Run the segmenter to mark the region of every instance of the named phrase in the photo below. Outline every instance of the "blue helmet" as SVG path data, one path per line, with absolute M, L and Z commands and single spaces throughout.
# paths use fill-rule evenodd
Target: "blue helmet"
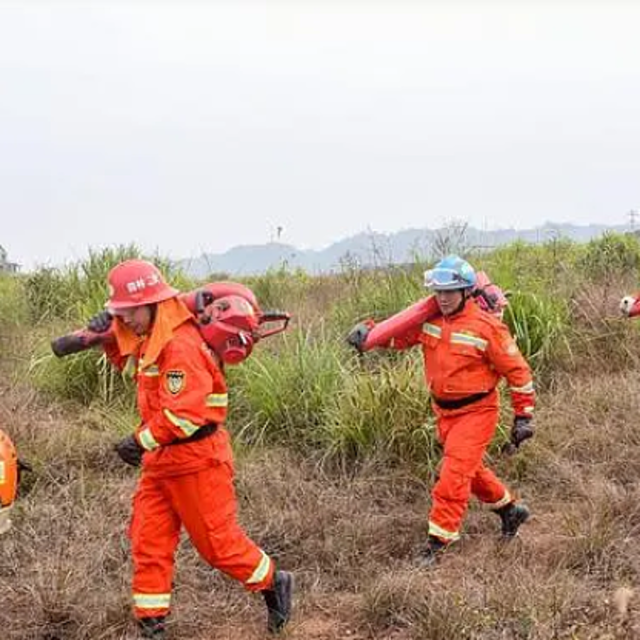
M 472 288 L 476 285 L 476 273 L 472 266 L 465 260 L 455 255 L 450 255 L 439 261 L 432 270 L 425 271 L 424 278 L 425 287 L 431 288 L 435 291 L 458 290 Z

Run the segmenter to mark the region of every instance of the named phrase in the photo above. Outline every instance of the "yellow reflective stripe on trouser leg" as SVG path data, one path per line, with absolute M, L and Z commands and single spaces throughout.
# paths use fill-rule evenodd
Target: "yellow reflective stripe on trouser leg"
M 512 392 L 524 394 L 531 394 L 535 392 L 534 386 L 534 382 L 529 382 L 524 385 L 520 387 L 510 387 L 510 391 Z
M 186 419 L 178 417 L 169 410 L 164 408 L 163 412 L 169 421 L 175 426 L 176 426 L 188 437 L 192 436 L 200 427 L 200 425 L 197 425 Z
M 493 510 L 499 509 L 513 502 L 513 498 L 508 490 L 505 490 L 504 496 L 498 501 L 494 503 L 487 503 L 487 507 Z
M 147 594 L 133 593 L 133 599 L 135 607 L 141 609 L 168 609 L 170 605 L 171 595 L 166 593 L 158 594 Z
M 455 532 L 448 531 L 439 526 L 431 521 L 429 521 L 428 532 L 429 535 L 432 535 L 447 542 L 452 542 L 458 540 L 460 536 L 459 532 L 455 531 Z
M 265 552 L 261 550 L 262 557 L 258 565 L 250 577 L 246 582 L 246 584 L 257 584 L 265 580 L 269 573 L 270 568 L 271 564 L 271 560 Z
M 208 407 L 215 408 L 228 407 L 228 394 L 224 393 L 219 394 L 209 394 L 206 399 L 206 406 Z
M 138 435 L 138 439 L 141 445 L 144 449 L 148 451 L 152 451 L 160 446 L 153 435 L 148 427 L 145 427 Z

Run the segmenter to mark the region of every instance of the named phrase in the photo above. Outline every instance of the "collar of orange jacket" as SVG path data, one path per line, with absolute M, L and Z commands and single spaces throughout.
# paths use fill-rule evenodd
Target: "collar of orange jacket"
M 150 336 L 138 336 L 129 328 L 120 321 L 115 322 L 115 334 L 120 354 L 124 356 L 130 356 L 142 349 L 144 353 L 144 367 L 147 367 L 155 362 L 162 350 L 171 339 L 176 328 L 194 317 L 183 302 L 177 298 L 171 298 L 157 304 L 156 314 Z

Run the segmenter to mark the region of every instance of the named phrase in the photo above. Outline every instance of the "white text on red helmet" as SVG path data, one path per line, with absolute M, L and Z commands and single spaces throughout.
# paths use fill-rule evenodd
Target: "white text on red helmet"
M 157 274 L 153 273 L 143 278 L 139 278 L 136 280 L 127 283 L 126 286 L 128 293 L 133 294 L 143 290 L 147 287 L 152 287 L 160 283 L 160 279 Z

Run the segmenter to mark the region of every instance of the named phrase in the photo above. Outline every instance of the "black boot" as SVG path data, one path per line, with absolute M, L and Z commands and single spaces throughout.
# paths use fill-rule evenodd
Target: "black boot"
M 418 554 L 414 562 L 415 565 L 420 568 L 428 568 L 436 564 L 438 558 L 446 548 L 448 545 L 437 537 L 429 535 L 425 546 Z
M 284 571 L 276 571 L 274 575 L 274 581 L 271 589 L 262 591 L 268 611 L 268 629 L 269 633 L 276 634 L 280 632 L 288 622 L 291 615 L 292 605 L 292 597 L 294 582 L 292 573 Z
M 530 517 L 530 512 L 526 505 L 513 502 L 495 511 L 501 517 L 502 527 L 502 536 L 506 539 L 510 539 L 516 536 L 520 526 Z
M 159 616 L 155 617 L 148 617 L 139 619 L 138 622 L 142 633 L 142 637 L 147 638 L 154 638 L 157 640 L 163 640 L 165 637 L 165 616 Z

